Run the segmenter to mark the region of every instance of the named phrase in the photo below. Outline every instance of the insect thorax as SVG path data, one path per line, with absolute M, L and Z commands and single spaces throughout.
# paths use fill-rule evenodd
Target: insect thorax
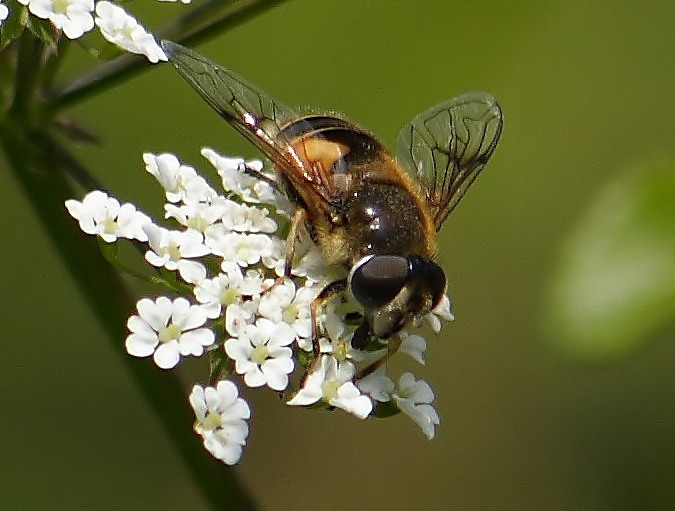
M 423 227 L 423 218 L 416 201 L 410 193 L 399 185 L 365 180 L 361 186 L 345 203 L 345 215 L 350 235 L 349 244 L 350 259 L 354 262 L 364 256 L 371 254 L 394 254 L 401 255 L 414 254 L 427 255 L 427 243 Z

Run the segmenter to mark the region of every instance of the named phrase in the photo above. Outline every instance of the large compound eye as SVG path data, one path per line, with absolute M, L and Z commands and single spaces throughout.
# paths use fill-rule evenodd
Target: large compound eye
M 351 292 L 359 303 L 366 309 L 370 309 L 382 307 L 393 300 L 407 282 L 409 274 L 409 263 L 405 257 L 392 255 L 373 256 L 356 265 L 352 272 L 350 279 Z
M 446 278 L 443 269 L 435 262 L 419 256 L 409 256 L 408 260 L 410 264 L 410 283 L 419 287 L 421 295 L 427 295 L 431 301 L 430 309 L 433 309 L 441 300 L 445 292 Z

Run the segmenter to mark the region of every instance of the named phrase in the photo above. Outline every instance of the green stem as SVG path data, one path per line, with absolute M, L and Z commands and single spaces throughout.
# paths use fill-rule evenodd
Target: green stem
M 14 90 L 14 98 L 10 110 L 10 116 L 23 122 L 29 119 L 30 113 L 30 108 L 33 104 L 36 96 L 37 86 L 39 82 L 40 68 L 42 62 L 41 55 L 43 47 L 42 43 L 28 34 L 26 34 L 18 40 L 17 66 L 16 70 Z
M 158 39 L 169 39 L 186 44 L 194 44 L 223 31 L 280 4 L 286 0 L 212 0 L 202 6 L 191 10 L 166 27 L 156 32 Z M 144 57 L 127 53 L 112 61 L 105 63 L 77 78 L 56 94 L 49 103 L 48 109 L 54 113 L 68 108 L 140 72 L 151 69 Z
M 194 416 L 185 396 L 185 390 L 175 373 L 161 372 L 148 361 L 127 356 L 122 347 L 122 341 L 127 333 L 125 329 L 126 319 L 134 309 L 135 299 L 129 292 L 120 276 L 103 257 L 94 238 L 82 234 L 76 223 L 65 214 L 64 201 L 74 195 L 65 174 L 49 150 L 50 143 L 44 133 L 17 129 L 5 129 L 0 132 L 0 140 L 10 167 L 48 236 L 107 335 L 109 341 L 127 369 L 178 451 L 203 496 L 214 510 L 255 509 L 251 498 L 243 488 L 232 469 L 215 460 L 204 450 L 199 438 L 190 431 Z

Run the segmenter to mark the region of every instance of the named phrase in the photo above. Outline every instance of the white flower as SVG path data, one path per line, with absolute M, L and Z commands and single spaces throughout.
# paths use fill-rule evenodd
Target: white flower
M 434 310 L 433 310 L 425 316 L 425 320 L 428 322 L 435 333 L 440 332 L 442 325 L 440 319 L 447 321 L 454 321 L 454 316 L 452 312 L 452 305 L 448 296 L 445 294 L 439 303 Z
M 304 249 L 307 251 L 301 255 L 294 263 L 291 270 L 292 275 L 302 277 L 314 283 L 319 282 L 328 283 L 342 277 L 331 273 L 326 265 L 320 250 L 316 245 L 312 244 Z M 295 251 L 302 253 L 304 247 L 299 247 Z
M 225 204 L 225 210 L 222 216 L 223 223 L 228 230 L 243 232 L 257 232 L 272 233 L 277 230 L 277 223 L 271 218 L 269 218 L 269 212 L 267 209 L 244 205 L 228 200 Z
M 236 261 L 240 266 L 244 267 L 259 263 L 264 258 L 269 258 L 273 256 L 275 251 L 275 247 L 272 240 L 269 236 L 262 234 L 249 234 L 230 232 L 221 224 L 216 224 L 207 228 L 205 232 L 205 245 L 210 248 L 213 254 L 221 257 L 227 261 Z
M 172 271 L 178 270 L 183 280 L 189 283 L 196 283 L 206 278 L 206 269 L 200 262 L 188 260 L 191 258 L 199 257 L 209 254 L 209 250 L 202 242 L 204 237 L 196 230 L 178 231 L 171 231 L 152 224 L 145 224 L 144 229 L 148 237 L 148 244 L 150 248 L 145 254 L 146 260 L 155 267 L 163 267 Z
M 217 196 L 216 192 L 209 186 L 205 179 L 201 176 L 191 167 L 181 164 L 175 155 L 168 153 L 164 153 L 157 156 L 151 153 L 144 153 L 143 158 L 148 172 L 154 176 L 165 191 L 167 200 L 173 203 L 181 201 L 186 203 L 195 202 L 210 201 Z
M 2 24 L 2 20 L 3 22 L 7 18 L 9 14 L 9 10 L 7 6 L 3 4 L 0 4 L 0 27 Z
M 255 309 L 257 306 L 256 300 L 252 300 L 236 304 L 229 305 L 226 310 L 225 317 L 225 328 L 228 334 L 233 337 L 238 337 L 244 334 L 244 331 L 247 325 L 251 323 L 255 316 Z
M 331 406 L 343 409 L 361 419 L 365 419 L 372 410 L 372 403 L 369 397 L 362 394 L 352 381 L 355 370 L 354 365 L 349 362 L 339 363 L 334 357 L 327 355 L 322 355 L 317 368 L 308 375 L 303 387 L 297 393 L 287 404 L 292 405 L 310 405 L 320 400 Z
M 130 52 L 145 55 L 150 62 L 166 61 L 167 57 L 152 35 L 122 8 L 108 1 L 99 1 L 96 5 L 96 17 L 95 21 L 105 39 L 114 44 Z
M 65 35 L 70 39 L 75 39 L 80 37 L 86 32 L 90 31 L 94 26 L 94 20 L 91 13 L 94 9 L 94 0 L 19 0 L 23 5 L 27 5 L 31 13 L 36 16 L 43 19 L 47 19 L 58 29 L 62 30 Z
M 232 202 L 225 199 L 221 201 L 216 199 L 213 203 L 201 202 L 191 202 L 177 206 L 174 204 L 165 204 L 165 218 L 175 218 L 180 224 L 203 233 L 208 227 L 221 220 L 226 210 L 226 206 L 224 202 Z
M 412 335 L 405 332 L 400 332 L 400 336 L 402 341 L 399 351 L 407 354 L 417 361 L 419 364 L 425 365 L 424 355 L 427 345 L 426 340 L 421 336 L 413 334 Z
M 400 378 L 397 391 L 392 396 L 398 407 L 402 412 L 410 417 L 422 430 L 430 441 L 435 435 L 435 426 L 440 424 L 440 419 L 436 411 L 431 404 L 435 397 L 433 391 L 426 381 L 420 379 L 416 381 L 413 374 L 406 372 Z
M 204 307 L 209 318 L 216 318 L 220 316 L 221 307 L 228 307 L 241 304 L 244 296 L 249 298 L 259 296 L 263 288 L 263 276 L 259 270 L 249 270 L 244 277 L 239 266 L 227 268 L 226 273 L 221 273 L 211 279 L 204 279 L 195 286 L 194 293 L 196 298 Z
M 391 397 L 395 389 L 395 384 L 386 374 L 386 366 L 382 365 L 370 374 L 363 378 L 357 381 L 358 388 L 364 393 L 368 395 L 373 399 L 379 402 L 387 402 L 391 400 Z
M 255 324 L 247 325 L 244 331 L 239 337 L 227 340 L 224 345 L 226 353 L 235 361 L 235 369 L 238 374 L 243 374 L 245 383 L 251 387 L 258 387 L 266 384 L 272 389 L 280 391 L 285 389 L 289 384 L 288 375 L 294 370 L 294 363 L 292 357 L 292 350 L 287 346 L 294 341 L 294 333 L 287 324 L 277 324 L 265 318 L 260 318 Z
M 210 148 L 203 148 L 201 153 L 211 164 L 216 169 L 222 180 L 223 187 L 226 191 L 234 193 L 246 202 L 255 203 L 275 203 L 277 194 L 274 192 L 274 188 L 268 183 L 260 179 L 245 172 L 247 167 L 258 172 L 263 168 L 262 162 L 258 161 L 245 162 L 240 158 L 229 158 L 221 156 Z
M 142 227 L 152 222 L 147 215 L 137 211 L 133 205 L 128 203 L 122 205 L 115 199 L 100 191 L 96 190 L 87 194 L 81 203 L 75 200 L 66 200 L 65 206 L 72 217 L 79 221 L 80 228 L 86 233 L 99 236 L 106 242 L 110 243 L 116 241 L 119 237 L 141 241 L 147 241 L 147 236 Z
M 309 338 L 311 333 L 310 304 L 321 290 L 317 288 L 301 287 L 296 290 L 296 286 L 292 280 L 286 279 L 281 283 L 275 283 L 261 298 L 258 310 L 259 314 L 277 323 L 286 322 L 293 330 L 296 337 Z
M 189 397 L 189 401 L 196 415 L 194 429 L 203 439 L 204 447 L 216 458 L 230 465 L 235 464 L 240 458 L 249 432 L 246 420 L 250 418 L 250 409 L 246 401 L 239 397 L 236 386 L 230 381 L 225 380 L 218 382 L 216 388 L 210 387 L 203 388 L 199 385 L 194 386 Z
M 181 356 L 193 355 L 202 356 L 205 347 L 215 343 L 215 334 L 209 328 L 200 328 L 207 320 L 206 315 L 200 306 L 191 304 L 184 298 L 178 298 L 172 301 L 165 297 L 160 297 L 153 301 L 147 298 L 141 299 L 137 304 L 138 315 L 131 316 L 126 324 L 132 333 L 127 337 L 125 345 L 128 353 L 133 356 L 140 357 L 147 357 L 152 355 L 156 364 L 163 369 L 169 369 L 175 367 Z

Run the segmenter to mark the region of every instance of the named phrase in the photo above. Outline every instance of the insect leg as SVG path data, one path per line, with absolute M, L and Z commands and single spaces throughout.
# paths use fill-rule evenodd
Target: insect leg
M 287 247 L 285 264 L 283 276 L 277 278 L 273 285 L 264 290 L 262 294 L 265 294 L 269 292 L 277 286 L 283 284 L 284 280 L 291 276 L 292 264 L 296 246 L 299 240 L 299 229 L 304 226 L 307 218 L 307 212 L 302 208 L 298 207 L 295 211 L 291 221 L 289 232 L 287 239 Z
M 394 338 L 390 340 L 387 353 L 382 357 L 361 370 L 356 374 L 355 379 L 361 379 L 367 376 L 372 373 L 380 367 L 390 359 L 399 349 L 402 343 L 402 339 L 399 333 Z
M 330 300 L 342 292 L 343 292 L 347 284 L 347 279 L 341 279 L 333 282 L 327 285 L 312 302 L 310 306 L 312 333 L 312 343 L 315 360 L 319 358 L 320 354 L 320 350 L 318 324 L 318 309 Z
M 290 225 L 289 233 L 287 239 L 287 248 L 284 272 L 284 277 L 290 277 L 291 273 L 293 260 L 296 246 L 299 240 L 300 228 L 306 226 L 307 216 L 307 211 L 303 208 L 298 207 L 295 211 Z

